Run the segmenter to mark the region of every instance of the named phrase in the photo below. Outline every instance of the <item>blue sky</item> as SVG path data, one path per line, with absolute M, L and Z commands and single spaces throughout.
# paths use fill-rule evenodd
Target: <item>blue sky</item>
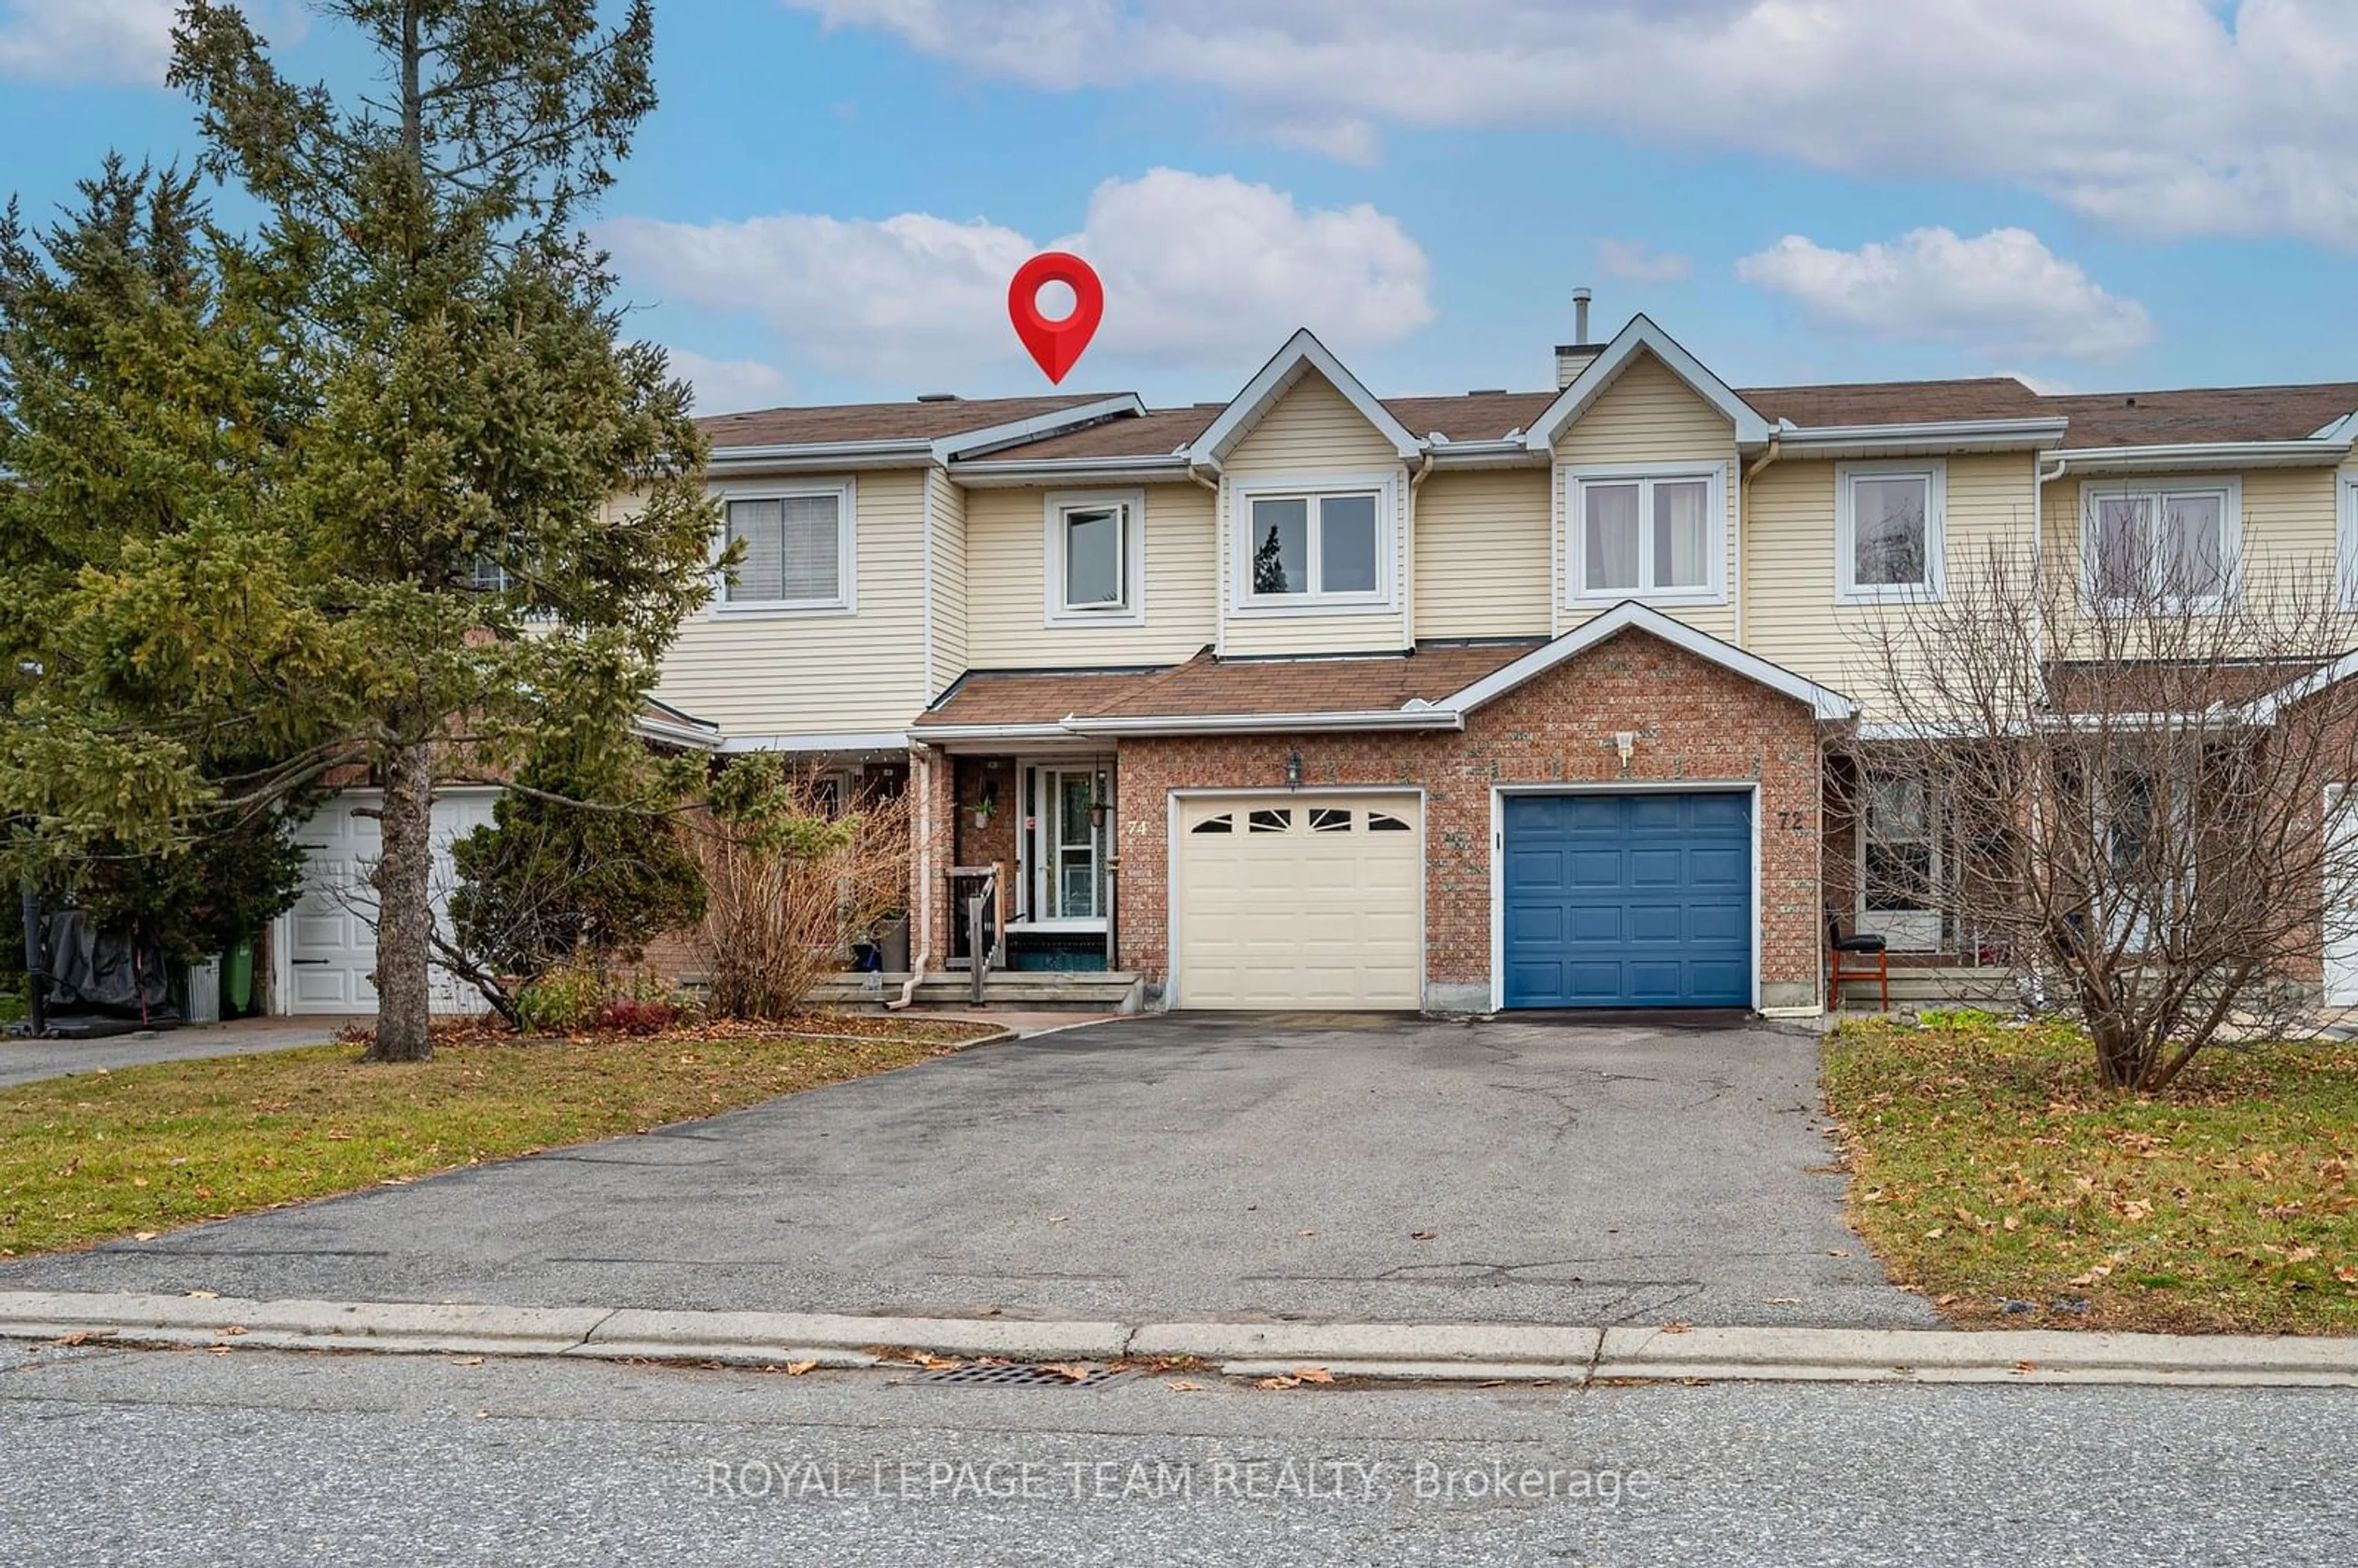
M 1136 388 L 1157 403 L 1227 397 L 1295 325 L 1311 324 L 1383 395 L 1545 385 L 1575 284 L 1594 286 L 1603 330 L 1643 308 L 1736 384 L 2014 373 L 2061 389 L 2358 378 L 2358 8 L 2332 0 L 1461 0 L 1451 7 L 1399 0 L 658 0 L 660 108 L 600 217 L 644 334 L 672 347 L 712 408 L 955 392 L 1015 394 L 1044 386 L 1004 321 L 1004 281 L 1033 249 L 1068 240 L 1107 276 L 1107 326 L 1068 386 Z M 188 105 L 159 84 L 170 0 L 0 0 L 0 136 L 9 186 L 38 217 L 111 147 L 164 161 L 193 151 Z M 251 6 L 301 74 L 348 70 L 350 49 L 286 0 Z

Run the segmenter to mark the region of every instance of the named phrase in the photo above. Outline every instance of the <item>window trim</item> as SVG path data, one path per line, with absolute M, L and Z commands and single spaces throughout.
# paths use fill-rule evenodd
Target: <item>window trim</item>
M 1632 600 L 1653 606 L 1695 606 L 1725 604 L 1728 542 L 1727 465 L 1724 460 L 1601 465 L 1567 465 L 1563 468 L 1559 493 L 1563 519 L 1563 609 L 1588 611 Z M 1644 586 L 1653 568 L 1651 490 L 1656 481 L 1707 481 L 1707 511 L 1710 525 L 1706 581 L 1697 588 L 1655 589 Z M 1585 589 L 1585 486 L 1631 482 L 1640 484 L 1640 583 L 1633 589 Z
M 1145 622 L 1146 502 L 1143 489 L 1049 492 L 1043 502 L 1044 600 L 1043 625 L 1049 628 L 1142 625 Z M 1072 607 L 1065 602 L 1065 515 L 1076 510 L 1100 510 L 1119 506 L 1123 512 L 1120 567 L 1123 578 L 1123 602 L 1114 607 Z
M 2337 475 L 2337 570 L 2339 607 L 2346 611 L 2358 611 L 2358 472 L 2344 470 Z
M 2221 499 L 2221 546 L 2224 581 L 2219 593 L 2181 599 L 2156 598 L 2164 609 L 2180 611 L 2215 611 L 2233 604 L 2240 594 L 2243 513 L 2241 476 L 2189 475 L 2146 479 L 2127 478 L 2082 480 L 2080 489 L 2080 546 L 2079 586 L 2082 604 L 2102 611 L 2123 604 L 2125 600 L 2099 596 L 2097 579 L 2097 503 L 2102 500 L 2144 498 L 2152 503 L 2150 526 L 2158 526 L 2167 497 L 2217 494 Z M 2158 556 L 2148 550 L 2148 569 L 2158 569 Z
M 1939 600 L 1945 597 L 1945 459 L 1840 463 L 1836 469 L 1836 602 L 1850 605 Z M 1921 477 L 1926 483 L 1925 534 L 1925 579 L 1920 584 L 1861 584 L 1855 581 L 1856 518 L 1854 488 L 1858 480 Z
M 726 619 L 752 619 L 840 616 L 857 614 L 857 528 L 856 480 L 846 479 L 788 482 L 770 481 L 712 485 L 707 492 L 722 508 L 711 546 L 713 594 L 706 613 Z M 832 495 L 838 498 L 838 593 L 827 599 L 736 601 L 727 599 L 727 579 L 718 564 L 728 545 L 728 506 L 735 503 L 806 498 L 816 495 Z
M 1305 616 L 1392 613 L 1398 611 L 1400 589 L 1398 474 L 1386 472 L 1265 475 L 1229 481 L 1230 615 L 1263 619 Z M 1262 595 L 1252 590 L 1252 512 L 1255 500 L 1302 498 L 1311 500 L 1306 553 L 1314 579 L 1320 557 L 1320 502 L 1325 497 L 1371 493 L 1375 496 L 1378 587 L 1373 592 Z

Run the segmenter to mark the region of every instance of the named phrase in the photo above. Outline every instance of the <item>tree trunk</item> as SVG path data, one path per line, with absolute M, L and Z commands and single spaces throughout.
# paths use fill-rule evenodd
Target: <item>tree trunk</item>
M 432 756 L 429 743 L 416 742 L 395 747 L 386 770 L 382 827 L 382 855 L 373 875 L 378 902 L 377 955 L 374 979 L 379 1006 L 375 1041 L 366 1059 L 380 1062 L 421 1062 L 430 1059 L 430 958 L 434 915 L 431 903 L 431 835 Z

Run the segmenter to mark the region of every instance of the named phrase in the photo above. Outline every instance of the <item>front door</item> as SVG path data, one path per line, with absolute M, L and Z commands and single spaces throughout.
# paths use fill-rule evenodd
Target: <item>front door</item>
M 1106 917 L 1104 865 L 1110 812 L 1110 770 L 1099 764 L 1072 767 L 1047 765 L 1034 770 L 1034 853 L 1032 909 L 1034 925 L 1100 925 Z

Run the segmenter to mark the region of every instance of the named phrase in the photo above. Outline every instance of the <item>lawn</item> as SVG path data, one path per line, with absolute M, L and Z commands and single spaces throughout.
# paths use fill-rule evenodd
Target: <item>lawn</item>
M 2017 1026 L 1963 1013 L 1931 1027 L 1875 1022 L 1844 1025 L 1827 1041 L 1825 1094 L 1844 1135 L 1851 1173 L 1850 1217 L 1898 1282 L 1922 1291 L 1959 1325 L 2204 1332 L 2358 1334 L 2358 1044 L 2320 1043 L 2214 1051 L 2166 1098 L 2122 1098 L 2097 1086 L 2084 1040 L 2060 1024 Z
M 0 1255 L 15 1256 L 146 1234 L 704 1116 L 799 1090 L 886 1071 L 954 1050 L 990 1029 L 953 1021 L 814 1015 L 780 1026 L 713 1028 L 682 1035 L 524 1043 L 475 1033 L 438 1044 L 433 1062 L 412 1065 L 362 1065 L 352 1043 L 257 1055 L 159 1064 L 0 1089 Z

